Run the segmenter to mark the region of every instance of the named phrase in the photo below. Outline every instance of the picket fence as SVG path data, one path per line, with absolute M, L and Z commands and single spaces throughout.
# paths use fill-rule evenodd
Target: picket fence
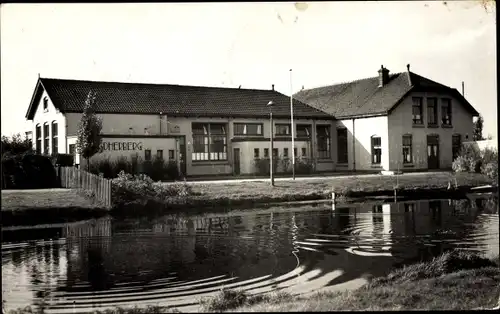
M 109 208 L 112 204 L 111 199 L 111 180 L 99 176 L 74 167 L 59 167 L 59 175 L 61 187 L 81 190 L 91 192 L 97 201 L 101 202 L 105 206 Z

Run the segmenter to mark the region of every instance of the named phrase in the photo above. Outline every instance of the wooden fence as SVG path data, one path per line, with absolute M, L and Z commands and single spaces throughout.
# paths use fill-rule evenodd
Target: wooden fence
M 61 187 L 77 189 L 91 192 L 97 201 L 101 202 L 105 206 L 109 208 L 112 205 L 111 200 L 111 180 L 99 176 L 74 167 L 59 167 L 59 175 Z

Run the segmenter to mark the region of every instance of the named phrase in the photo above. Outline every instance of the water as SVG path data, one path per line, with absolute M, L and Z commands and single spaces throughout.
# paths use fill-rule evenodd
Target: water
M 454 248 L 473 250 L 488 256 L 499 255 L 499 225 L 497 203 L 478 198 L 474 200 L 442 200 L 390 203 L 366 203 L 332 208 L 332 204 L 320 204 L 297 207 L 277 207 L 224 213 L 180 214 L 147 219 L 115 220 L 109 217 L 94 220 L 34 229 L 4 228 L 2 232 L 2 286 L 4 305 L 8 310 L 29 305 L 39 307 L 42 301 L 47 313 L 80 313 L 117 306 L 152 305 L 172 305 L 183 311 L 196 311 L 198 299 L 217 293 L 222 287 L 244 289 L 251 293 L 261 293 L 277 290 L 306 294 L 322 290 L 356 288 L 365 283 L 368 277 L 383 275 L 399 265 L 431 258 Z

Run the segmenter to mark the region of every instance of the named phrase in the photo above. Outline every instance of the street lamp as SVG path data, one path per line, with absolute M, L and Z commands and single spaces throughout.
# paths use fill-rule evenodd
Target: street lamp
M 266 105 L 269 107 L 270 111 L 270 178 L 271 186 L 274 186 L 274 182 L 273 165 L 273 152 L 274 148 L 273 141 L 273 133 L 274 129 L 273 124 L 272 107 L 274 104 L 274 102 L 272 101 L 268 101 L 270 102 Z

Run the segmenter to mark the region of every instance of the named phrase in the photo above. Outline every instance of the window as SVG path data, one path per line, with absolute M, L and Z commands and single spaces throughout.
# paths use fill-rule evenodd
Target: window
M 309 125 L 299 124 L 296 126 L 297 132 L 296 136 L 299 137 L 310 137 L 311 135 L 311 126 Z
M 58 153 L 58 125 L 54 120 L 52 123 L 52 154 L 54 154 Z
M 437 99 L 435 98 L 429 98 L 427 99 L 428 117 L 428 125 L 437 125 Z
M 377 136 L 372 136 L 371 139 L 372 162 L 372 164 L 380 164 L 381 162 L 381 156 L 382 152 L 381 145 L 381 138 Z
M 157 150 L 157 158 L 162 160 L 163 158 L 163 150 Z
M 284 148 L 283 152 L 283 156 L 284 158 L 288 158 L 289 156 L 288 151 L 289 153 L 289 149 L 288 148 Z
M 145 161 L 151 161 L 151 151 L 150 149 L 146 149 L 144 152 L 145 156 Z
M 276 124 L 275 127 L 275 135 L 280 136 L 286 136 L 291 134 L 291 129 L 290 124 Z
M 278 148 L 273 148 L 273 158 L 277 157 L 278 155 Z
M 459 134 L 455 134 L 453 135 L 452 136 L 452 152 L 453 160 L 455 160 L 459 154 L 461 146 L 461 135 Z
M 260 152 L 259 153 L 259 148 L 254 148 L 254 158 L 259 158 Z
M 37 154 L 41 154 L 42 148 L 41 150 L 42 138 L 41 131 L 41 127 L 42 126 L 38 125 L 36 127 L 36 135 L 35 133 L 36 139 L 36 152 Z
M 449 126 L 452 125 L 452 118 L 451 99 L 442 99 L 442 114 L 441 112 L 442 120 L 442 124 L 445 125 Z
M 318 153 L 318 158 L 323 159 L 327 159 L 331 158 L 331 152 L 330 147 L 331 143 L 330 132 L 330 126 L 326 125 L 318 125 L 316 128 L 317 145 Z
M 305 157 L 306 157 L 306 148 L 304 147 L 302 147 L 301 152 L 302 156 Z
M 173 150 L 169 150 L 168 152 L 168 156 L 169 160 L 174 160 L 175 158 L 175 151 Z
M 43 126 L 44 147 L 44 154 L 49 154 L 49 143 L 50 139 L 49 128 L 49 124 L 47 123 L 46 122 Z
M 422 98 L 420 97 L 413 97 L 412 99 L 413 103 L 412 110 L 412 114 L 413 124 L 416 125 L 422 125 L 423 123 L 423 113 Z
M 193 150 L 192 157 L 193 161 L 223 160 L 227 160 L 227 147 L 226 128 L 225 124 L 194 123 L 192 124 L 193 139 Z
M 337 156 L 337 162 L 340 163 L 348 163 L 348 148 L 347 129 L 345 128 L 340 128 L 338 129 L 337 130 L 337 141 L 338 145 Z
M 248 124 L 240 123 L 234 123 L 234 135 L 236 135 L 240 136 L 245 135 L 262 136 L 263 134 L 263 126 L 262 124 L 252 123 L 246 123 Z
M 403 164 L 410 164 L 413 162 L 412 159 L 412 135 L 403 135 L 402 140 L 402 146 L 403 160 Z
M 76 154 L 76 145 L 74 144 L 70 144 L 69 147 L 69 154 L 75 156 Z
M 264 158 L 269 158 L 269 148 L 264 148 Z
M 43 108 L 44 112 L 47 112 L 48 110 L 48 99 L 49 98 L 45 97 L 43 99 Z
M 294 157 L 297 157 L 297 148 L 294 148 Z

